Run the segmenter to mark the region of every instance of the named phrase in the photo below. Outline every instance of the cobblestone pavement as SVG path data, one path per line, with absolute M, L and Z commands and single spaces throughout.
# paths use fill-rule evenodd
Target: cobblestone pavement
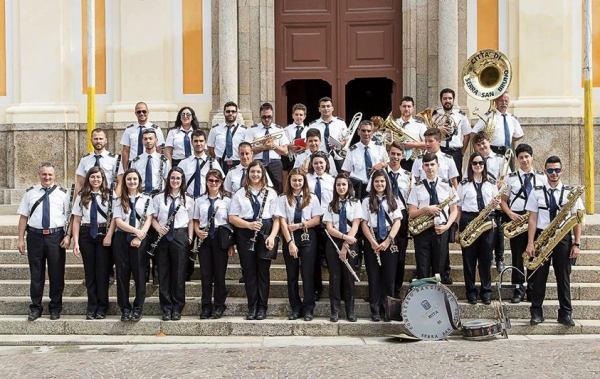
M 294 338 L 260 337 L 237 344 L 232 339 L 212 344 L 83 346 L 25 347 L 0 347 L 0 374 L 2 378 L 243 378 L 411 378 L 415 377 L 442 378 L 600 378 L 600 339 L 596 336 L 575 339 L 551 337 L 530 339 L 525 337 L 502 340 L 478 342 L 455 339 L 439 342 L 399 343 L 392 339 L 380 338 Z

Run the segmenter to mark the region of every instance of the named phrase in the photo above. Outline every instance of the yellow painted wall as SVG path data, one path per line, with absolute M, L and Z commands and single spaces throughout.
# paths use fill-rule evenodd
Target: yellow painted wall
M 183 79 L 183 94 L 203 94 L 203 69 L 204 65 L 203 58 L 203 25 L 202 16 L 203 18 L 202 0 L 182 0 L 182 19 L 183 41 L 182 45 Z
M 498 0 L 477 0 L 477 50 L 488 49 L 493 49 L 497 50 L 499 45 L 498 4 Z

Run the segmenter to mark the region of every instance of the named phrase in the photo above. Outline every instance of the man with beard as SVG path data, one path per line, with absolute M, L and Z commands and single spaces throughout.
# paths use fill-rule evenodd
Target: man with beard
M 135 107 L 135 114 L 137 118 L 137 122 L 130 125 L 126 128 L 120 142 L 123 146 L 122 151 L 122 157 L 123 167 L 129 167 L 129 162 L 144 152 L 143 137 L 143 132 L 148 129 L 154 130 L 157 138 L 157 150 L 160 154 L 162 151 L 162 146 L 165 142 L 163 133 L 159 126 L 148 121 L 149 112 L 147 104 L 143 102 L 138 102 Z
M 442 107 L 435 110 L 432 116 L 432 120 L 433 124 L 438 126 L 442 132 L 441 151 L 452 156 L 459 173 L 458 181 L 461 180 L 460 172 L 462 168 L 463 155 L 468 147 L 471 130 L 471 126 L 469 121 L 464 112 L 458 109 L 454 109 L 455 91 L 449 88 L 446 88 L 440 91 L 440 99 Z
M 95 128 L 91 134 L 91 141 L 95 151 L 82 157 L 76 171 L 76 184 L 73 198 L 75 198 L 83 186 L 87 172 L 91 167 L 98 166 L 104 171 L 107 181 L 107 185 L 112 188 L 113 180 L 116 175 L 117 181 L 114 189 L 119 190 L 119 183 L 124 172 L 122 163 L 118 154 L 111 153 L 106 150 L 107 140 L 106 130 L 99 128 Z
M 321 150 L 327 153 L 331 153 L 334 158 L 336 168 L 339 173 L 343 170 L 341 168 L 344 161 L 342 157 L 332 152 L 329 142 L 329 138 L 330 136 L 340 142 L 342 146 L 346 143 L 346 139 L 342 140 L 347 131 L 347 126 L 343 119 L 338 117 L 333 116 L 334 109 L 331 97 L 324 97 L 319 100 L 319 110 L 321 117 L 313 122 L 308 126 L 311 128 L 317 128 L 321 133 L 321 137 L 322 143 Z M 352 135 L 347 137 L 351 139 Z
M 395 121 L 401 126 L 405 133 L 407 133 L 419 142 L 404 141 L 401 143 L 403 150 L 403 157 L 400 163 L 404 170 L 411 171 L 414 161 L 417 157 L 414 153 L 414 149 L 425 149 L 424 134 L 428 127 L 420 120 L 418 120 L 413 117 L 414 107 L 414 99 L 409 96 L 404 96 L 399 107 L 401 112 L 401 117 Z M 412 159 L 407 155 L 409 154 L 413 155 Z
M 235 123 L 238 110 L 237 103 L 230 101 L 224 105 L 224 110 L 225 124 L 217 124 L 212 127 L 209 133 L 206 145 L 208 146 L 208 154 L 212 157 L 217 159 L 225 175 L 231 169 L 240 163 L 238 147 L 240 143 L 244 140 L 247 128 L 243 125 Z

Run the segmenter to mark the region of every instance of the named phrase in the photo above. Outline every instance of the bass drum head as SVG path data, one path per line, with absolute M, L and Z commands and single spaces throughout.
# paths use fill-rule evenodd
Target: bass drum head
M 453 325 L 449 318 L 444 299 L 447 298 L 454 325 L 460 325 L 459 307 L 457 300 L 453 293 L 444 285 L 439 283 L 435 284 L 425 284 L 421 286 L 412 288 L 407 294 L 402 304 L 402 313 L 405 326 L 412 335 L 423 340 L 439 340 L 444 338 L 450 334 L 454 329 Z

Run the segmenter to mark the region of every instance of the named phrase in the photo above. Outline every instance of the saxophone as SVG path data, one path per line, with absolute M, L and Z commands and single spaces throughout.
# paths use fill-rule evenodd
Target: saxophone
M 534 250 L 536 254 L 535 258 L 530 258 L 527 253 L 523 253 L 523 259 L 525 268 L 531 272 L 530 276 L 549 259 L 552 253 L 554 248 L 575 225 L 583 223 L 584 216 L 583 211 L 579 210 L 573 215 L 570 215 L 570 210 L 585 190 L 585 186 L 579 186 L 571 190 L 567 196 L 567 200 L 548 227 L 541 232 L 534 243 Z
M 501 189 L 491 202 L 480 211 L 476 218 L 473 219 L 459 235 L 458 241 L 461 247 L 465 248 L 469 246 L 485 232 L 493 228 L 494 224 L 494 220 L 486 220 L 490 213 L 496 209 L 495 203 L 497 203 L 506 192 L 508 189 L 508 185 L 504 183 Z
M 517 222 L 513 221 L 512 220 L 504 224 L 503 229 L 503 233 L 506 238 L 511 239 L 519 235 L 528 231 L 529 212 L 527 211 L 524 215 L 523 213 L 521 220 Z
M 413 219 L 409 219 L 408 223 L 408 227 L 409 231 L 413 236 L 417 235 L 426 230 L 434 226 L 434 220 L 435 216 L 428 213 L 425 213 Z M 442 210 L 446 206 L 457 199 L 454 193 L 446 199 L 440 203 L 436 205 L 438 209 Z

